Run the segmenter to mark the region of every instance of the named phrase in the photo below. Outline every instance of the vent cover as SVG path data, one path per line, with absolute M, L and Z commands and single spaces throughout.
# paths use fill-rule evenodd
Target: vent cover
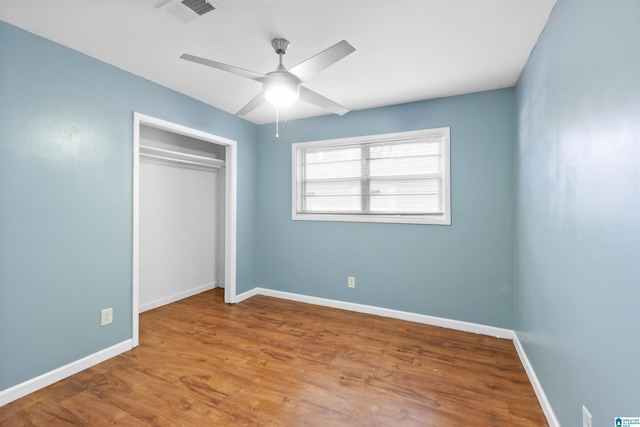
M 185 23 L 216 9 L 208 0 L 170 0 L 158 7 L 159 10 L 163 10 L 175 18 Z
M 183 0 L 181 3 L 196 13 L 201 16 L 215 9 L 215 8 L 204 0 Z

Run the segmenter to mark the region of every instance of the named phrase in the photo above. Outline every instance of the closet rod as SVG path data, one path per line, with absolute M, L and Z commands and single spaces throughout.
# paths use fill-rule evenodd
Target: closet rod
M 178 156 L 184 157 L 193 160 L 198 161 L 202 160 L 209 161 L 220 162 L 224 162 L 222 160 L 205 156 L 186 153 L 178 151 L 163 149 L 144 145 L 140 145 L 140 152 L 154 152 L 159 155 Z
M 141 152 L 139 156 L 144 156 L 158 159 L 176 162 L 194 165 L 210 168 L 214 169 L 218 169 L 222 167 L 223 166 L 220 166 L 208 164 L 192 161 L 179 159 L 151 154 Z

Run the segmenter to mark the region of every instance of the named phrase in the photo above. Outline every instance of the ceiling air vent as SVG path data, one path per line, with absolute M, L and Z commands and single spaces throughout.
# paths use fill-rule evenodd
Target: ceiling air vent
M 183 0 L 181 3 L 196 13 L 201 16 L 215 9 L 215 8 L 204 0 Z
M 208 0 L 169 0 L 158 7 L 159 10 L 163 10 L 175 18 L 185 23 L 216 9 Z

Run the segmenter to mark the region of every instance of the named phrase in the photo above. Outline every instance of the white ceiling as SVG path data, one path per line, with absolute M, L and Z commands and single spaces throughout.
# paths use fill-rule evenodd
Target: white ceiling
M 185 24 L 157 7 L 167 0 L 0 0 L 0 20 L 4 21 L 234 114 L 262 90 L 260 83 L 178 58 L 184 52 L 265 74 L 277 67 L 277 57 L 269 42 L 276 37 L 287 38 L 291 43 L 283 64 L 290 68 L 345 38 L 357 51 L 303 83 L 309 88 L 353 110 L 357 110 L 514 86 L 548 18 L 556 0 L 314 0 L 213 0 L 216 10 Z M 288 119 L 317 116 L 328 113 L 299 100 L 289 110 Z M 255 123 L 275 122 L 275 109 L 267 104 L 244 117 Z

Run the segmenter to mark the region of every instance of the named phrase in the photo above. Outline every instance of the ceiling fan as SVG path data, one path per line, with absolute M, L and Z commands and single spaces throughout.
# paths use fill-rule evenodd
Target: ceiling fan
M 282 57 L 286 52 L 290 43 L 285 38 L 276 38 L 271 41 L 272 46 L 279 58 L 279 64 L 275 70 L 265 75 L 230 65 L 183 53 L 179 58 L 225 71 L 263 83 L 263 90 L 235 114 L 242 116 L 249 113 L 267 101 L 277 107 L 286 107 L 292 104 L 299 98 L 308 103 L 312 104 L 336 114 L 343 115 L 350 110 L 333 101 L 301 85 L 301 83 L 355 51 L 354 47 L 344 40 L 334 45 L 288 70 L 283 66 Z

